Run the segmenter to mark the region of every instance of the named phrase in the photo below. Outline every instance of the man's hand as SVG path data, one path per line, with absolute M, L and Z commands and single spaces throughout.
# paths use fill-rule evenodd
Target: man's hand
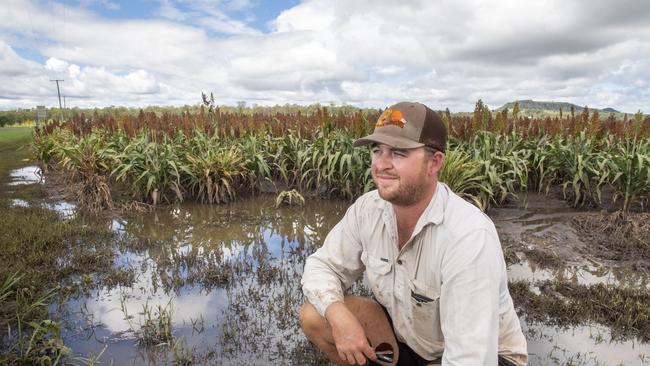
M 333 338 L 340 358 L 350 364 L 366 365 L 366 358 L 375 361 L 377 357 L 369 344 L 364 330 L 357 318 L 353 315 L 343 303 L 339 302 L 335 302 L 328 306 L 325 313 L 325 316 L 331 326 Z

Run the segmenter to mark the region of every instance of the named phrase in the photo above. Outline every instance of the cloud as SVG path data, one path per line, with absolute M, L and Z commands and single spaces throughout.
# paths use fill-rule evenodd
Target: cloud
M 234 1 L 187 0 L 183 1 L 165 0 L 160 0 L 160 6 L 156 13 L 162 17 L 171 20 L 182 22 L 188 25 L 199 25 L 208 30 L 220 33 L 229 34 L 247 34 L 249 35 L 260 34 L 261 32 L 250 27 L 245 22 L 233 18 L 226 14 L 225 9 L 232 11 L 240 11 L 248 8 L 252 5 L 246 0 Z M 179 8 L 182 3 L 183 9 Z
M 552 0 L 541 2 L 502 1 L 494 3 L 474 1 L 349 1 L 307 0 L 280 13 L 271 23 L 270 31 L 257 30 L 248 23 L 262 2 L 190 0 L 159 0 L 151 17 L 144 19 L 106 19 L 84 7 L 9 0 L 0 11 L 0 53 L 0 84 L 16 87 L 0 87 L 0 95 L 7 96 L 0 106 L 28 105 L 53 89 L 48 80 L 57 72 L 69 78 L 62 84 L 67 93 L 85 96 L 84 105 L 136 104 L 195 104 L 202 92 L 214 92 L 219 104 L 245 100 L 260 104 L 285 103 L 351 103 L 362 106 L 381 107 L 402 99 L 423 101 L 435 108 L 449 107 L 452 111 L 470 110 L 479 97 L 493 108 L 515 99 L 564 100 L 578 104 L 634 111 L 649 104 L 650 44 L 650 8 L 644 0 L 622 0 L 621 4 L 603 0 L 589 2 Z M 29 58 L 23 49 L 43 56 L 43 62 Z M 66 22 L 51 26 L 64 13 Z M 33 82 L 23 86 L 26 77 Z

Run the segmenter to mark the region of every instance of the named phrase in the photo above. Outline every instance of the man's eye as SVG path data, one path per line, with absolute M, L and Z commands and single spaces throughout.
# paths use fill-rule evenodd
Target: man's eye
M 394 151 L 392 152 L 394 156 L 402 157 L 406 157 L 407 154 L 405 152 L 401 151 Z

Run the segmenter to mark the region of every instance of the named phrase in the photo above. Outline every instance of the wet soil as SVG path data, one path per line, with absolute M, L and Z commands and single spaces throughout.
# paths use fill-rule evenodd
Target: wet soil
M 650 213 L 640 213 L 636 212 L 624 213 L 619 211 L 614 213 L 602 213 L 585 217 L 572 219 L 572 224 L 578 231 L 583 240 L 590 243 L 590 252 L 597 257 L 620 265 L 624 265 L 647 272 L 650 268 Z

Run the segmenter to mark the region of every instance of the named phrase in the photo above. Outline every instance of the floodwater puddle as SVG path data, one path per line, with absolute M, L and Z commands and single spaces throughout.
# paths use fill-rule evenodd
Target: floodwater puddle
M 43 203 L 43 207 L 50 210 L 57 212 L 63 219 L 68 219 L 74 216 L 77 211 L 77 206 L 76 204 L 63 201 L 52 203 Z
M 9 181 L 5 185 L 12 186 L 18 186 L 36 184 L 42 184 L 46 181 L 42 174 L 41 168 L 37 166 L 27 166 L 21 168 L 15 169 L 9 172 Z M 44 208 L 57 212 L 63 219 L 69 219 L 73 217 L 79 209 L 75 203 L 63 201 L 57 201 L 55 202 L 39 202 L 38 204 Z M 21 207 L 25 208 L 30 207 L 33 203 L 25 199 L 13 198 L 10 202 L 10 207 Z
M 9 174 L 11 181 L 6 184 L 11 185 L 21 185 L 32 184 L 42 182 L 43 176 L 42 178 L 41 169 L 37 166 L 27 166 L 18 169 L 12 170 Z
M 93 290 L 91 295 L 70 300 L 63 306 L 67 327 L 64 336 L 68 345 L 80 354 L 98 353 L 107 345 L 102 361 L 115 364 L 172 364 L 183 350 L 189 351 L 197 364 L 295 364 L 310 362 L 321 357 L 311 348 L 298 328 L 296 314 L 302 302 L 300 279 L 305 257 L 312 253 L 345 210 L 345 203 L 319 202 L 309 207 L 296 209 L 274 208 L 272 199 L 250 199 L 224 206 L 186 204 L 136 217 L 111 221 L 111 227 L 119 234 L 124 245 L 114 262 L 115 269 L 135 269 L 133 284 L 129 286 L 104 287 Z M 145 348 L 137 346 L 147 314 L 159 315 L 160 310 L 171 313 L 172 338 L 166 346 Z
M 645 344 L 639 344 L 632 341 L 623 342 L 610 340 L 609 330 L 605 327 L 594 325 L 589 325 L 567 328 L 548 326 L 550 327 L 540 327 L 536 325 L 527 324 L 525 320 L 521 319 L 522 327 L 527 339 L 530 365 L 577 365 L 592 366 L 609 365 L 613 366 L 622 365 L 635 365 L 650 364 L 650 348 Z
M 525 260 L 508 266 L 508 279 L 512 281 L 525 280 L 533 283 L 551 280 L 589 286 L 601 283 L 601 284 L 619 286 L 633 286 L 637 288 L 648 288 L 648 279 L 645 274 L 629 269 L 608 267 L 594 262 L 586 263 L 581 265 L 561 266 L 550 268 L 542 266 L 531 260 Z
M 12 199 L 10 205 L 12 207 L 21 207 L 26 208 L 30 206 L 29 202 L 26 201 L 22 199 Z

